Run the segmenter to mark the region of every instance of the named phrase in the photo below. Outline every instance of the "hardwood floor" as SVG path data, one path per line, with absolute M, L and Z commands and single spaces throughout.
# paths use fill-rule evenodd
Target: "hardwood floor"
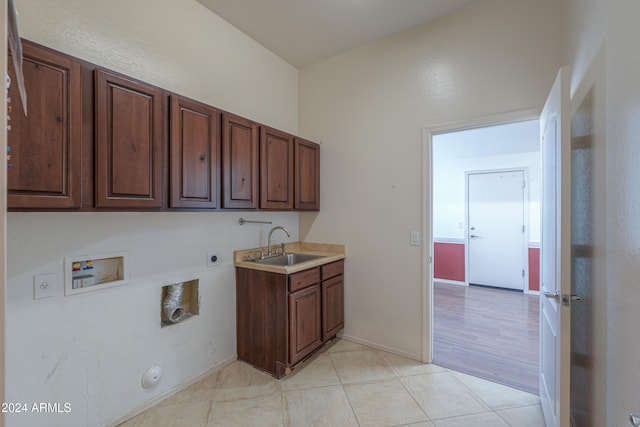
M 520 292 L 472 285 L 468 287 L 434 282 L 434 342 L 433 363 L 457 371 L 465 373 L 532 393 L 538 394 L 539 338 L 539 296 Z

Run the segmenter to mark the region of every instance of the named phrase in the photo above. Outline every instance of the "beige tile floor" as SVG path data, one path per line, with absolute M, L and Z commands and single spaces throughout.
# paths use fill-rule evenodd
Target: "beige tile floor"
M 433 365 L 425 365 L 409 359 L 360 345 L 346 340 L 337 340 L 298 371 L 280 381 L 242 362 L 235 362 L 124 423 L 120 427 L 160 427 L 269 426 L 288 427 L 331 426 L 400 426 L 431 427 L 484 426 L 541 427 L 545 425 L 537 396 Z

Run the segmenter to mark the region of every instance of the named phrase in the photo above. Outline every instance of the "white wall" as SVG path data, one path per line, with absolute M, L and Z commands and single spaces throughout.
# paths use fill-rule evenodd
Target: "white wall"
M 533 243 L 540 243 L 540 179 L 541 167 L 539 150 L 532 151 L 528 140 L 533 139 L 535 147 L 539 146 L 539 122 L 536 120 L 492 127 L 497 134 L 501 128 L 506 134 L 511 127 L 517 134 L 511 137 L 488 134 L 486 128 L 444 133 L 433 136 L 433 234 L 436 241 L 440 239 L 465 239 L 466 208 L 465 201 L 466 193 L 465 172 L 495 170 L 513 168 L 522 168 L 527 170 L 527 184 L 526 189 L 528 214 L 527 218 L 528 242 Z M 493 151 L 487 151 L 485 155 L 475 153 L 475 149 L 482 153 L 482 146 L 498 144 Z
M 423 127 L 542 106 L 561 62 L 562 15 L 556 13 L 556 0 L 528 1 L 484 0 L 452 15 L 402 34 L 348 52 L 301 70 L 300 79 L 300 130 L 302 135 L 322 142 L 321 186 L 322 212 L 300 214 L 300 232 L 303 239 L 339 242 L 347 245 L 346 280 L 346 335 L 418 358 L 422 352 L 421 306 L 423 297 L 422 248 L 409 246 L 409 231 L 422 229 L 422 190 Z
M 591 397 L 594 408 L 593 425 L 621 426 L 628 425 L 628 413 L 640 413 L 640 370 L 638 366 L 640 342 L 637 338 L 637 327 L 640 323 L 640 287 L 637 282 L 640 271 L 640 228 L 637 223 L 640 210 L 640 171 L 638 167 L 640 160 L 640 87 L 637 82 L 640 71 L 640 51 L 636 42 L 640 36 L 637 19 L 640 14 L 640 3 L 629 0 L 568 0 L 567 57 L 573 67 L 572 84 L 572 107 L 576 110 L 590 93 L 593 97 L 595 156 L 595 209 L 593 242 L 594 293 L 590 298 L 595 311 L 593 353 L 587 363 L 593 372 L 594 389 Z
M 438 161 L 434 161 L 433 220 L 433 229 L 434 239 L 464 239 L 464 225 L 466 221 L 465 186 L 465 171 L 494 170 L 514 168 L 524 168 L 527 172 L 527 185 L 528 203 L 526 207 L 528 211 L 528 243 L 540 243 L 540 152 L 529 152 L 519 154 Z M 463 227 L 458 226 L 462 223 Z
M 151 3 L 140 0 L 117 0 L 106 2 L 94 0 L 16 0 L 20 15 L 21 33 L 25 38 L 167 89 L 288 132 L 296 133 L 298 124 L 298 71 L 194 0 L 175 1 L 159 0 Z
M 71 414 L 49 415 L 9 415 L 8 425 L 30 427 L 105 425 L 225 361 L 235 357 L 235 281 L 231 251 L 265 244 L 268 226 L 236 224 L 239 217 L 271 220 L 292 230 L 290 241 L 297 241 L 298 219 L 297 213 L 271 213 L 223 212 L 215 213 L 8 213 L 7 354 L 7 402 L 70 402 L 73 408 Z M 172 1 L 117 0 L 106 2 L 94 0 L 17 0 L 22 35 L 26 38 L 179 93 L 293 133 L 298 129 L 298 71 L 192 0 Z M 63 297 L 63 257 L 128 250 L 131 264 L 131 282 L 127 286 Z M 160 329 L 160 286 L 191 278 L 200 278 L 201 305 L 199 317 L 169 328 Z M 54 298 L 32 300 L 34 274 L 55 273 L 58 288 Z M 143 390 L 139 382 L 145 370 L 156 363 L 164 367 L 164 377 L 156 390 Z M 223 260 L 220 267 L 206 268 L 205 257 L 208 250 L 219 250 Z

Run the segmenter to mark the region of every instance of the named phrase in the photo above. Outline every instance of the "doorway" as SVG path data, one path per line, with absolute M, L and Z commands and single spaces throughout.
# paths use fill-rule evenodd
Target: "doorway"
M 428 148 L 426 169 L 431 175 L 425 183 L 431 188 L 431 196 L 425 207 L 427 214 L 425 230 L 431 230 L 431 265 L 426 272 L 434 283 L 427 298 L 432 312 L 427 311 L 427 316 L 440 315 L 438 311 L 448 299 L 449 309 L 442 310 L 449 321 L 458 313 L 471 313 L 468 318 L 459 318 L 455 326 L 442 326 L 442 331 L 432 330 L 434 348 L 425 348 L 425 361 L 443 364 L 442 360 L 454 362 L 450 352 L 439 360 L 437 344 L 457 350 L 461 362 L 453 368 L 465 372 L 462 365 L 478 368 L 481 353 L 495 351 L 486 365 L 475 370 L 475 375 L 532 392 L 537 391 L 538 360 L 538 266 L 540 230 L 540 158 L 539 125 L 537 117 L 529 112 L 427 131 Z M 518 373 L 527 370 L 532 379 L 501 382 L 502 368 Z M 523 338 L 520 350 L 508 347 L 518 340 L 498 335 L 504 330 Z M 507 244 L 503 231 L 518 231 L 512 234 L 511 248 L 501 252 Z M 463 340 L 473 343 L 460 355 Z M 486 233 L 492 227 L 498 231 L 491 239 Z M 434 322 L 425 326 L 432 328 L 443 323 Z M 490 316 L 499 315 L 486 323 L 481 323 Z M 510 356 L 516 364 L 505 363 Z M 433 305 L 436 298 L 441 306 Z M 523 327 L 517 332 L 514 326 Z M 435 339 L 444 336 L 444 341 Z

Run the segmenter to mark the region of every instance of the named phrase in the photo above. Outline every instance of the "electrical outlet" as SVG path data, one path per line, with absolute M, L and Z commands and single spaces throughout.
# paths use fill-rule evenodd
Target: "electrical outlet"
M 219 266 L 221 261 L 221 258 L 218 252 L 214 251 L 211 251 L 207 252 L 207 267 Z
M 34 276 L 34 299 L 46 298 L 55 296 L 55 289 L 56 285 L 55 274 L 43 274 Z

